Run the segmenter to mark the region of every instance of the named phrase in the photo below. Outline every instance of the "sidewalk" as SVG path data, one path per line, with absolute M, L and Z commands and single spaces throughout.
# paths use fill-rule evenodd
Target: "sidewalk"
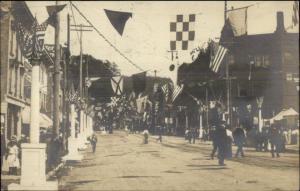
M 8 175 L 8 167 L 7 162 L 5 159 L 3 162 L 3 166 L 1 174 L 1 191 L 7 190 L 7 186 L 12 183 L 20 184 L 20 179 L 21 178 L 20 173 L 21 175 L 21 169 L 18 169 L 18 175 Z M 64 166 L 64 163 L 60 163 L 56 168 L 50 171 L 46 174 L 46 179 L 49 179 L 50 177 L 54 176 L 57 171 L 62 167 Z

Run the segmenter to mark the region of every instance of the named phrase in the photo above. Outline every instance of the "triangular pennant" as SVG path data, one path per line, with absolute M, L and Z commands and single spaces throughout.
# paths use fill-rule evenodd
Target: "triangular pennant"
M 128 12 L 123 12 L 115 11 L 104 9 L 105 12 L 110 22 L 120 35 L 122 36 L 124 29 L 126 23 L 130 16 L 131 17 L 132 17 L 132 13 Z
M 59 12 L 63 10 L 66 5 L 66 4 L 62 5 L 58 5 L 48 6 L 46 7 L 49 17 L 47 21 L 48 21 L 49 25 L 53 26 L 54 28 L 55 26 L 56 19 L 55 15 Z

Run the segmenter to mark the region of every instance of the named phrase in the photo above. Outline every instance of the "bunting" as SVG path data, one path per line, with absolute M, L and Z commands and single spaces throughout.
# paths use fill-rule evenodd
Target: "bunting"
M 123 12 L 115 11 L 104 9 L 105 12 L 110 22 L 118 33 L 122 36 L 125 26 L 126 23 L 129 18 L 132 17 L 132 13 L 128 12 Z

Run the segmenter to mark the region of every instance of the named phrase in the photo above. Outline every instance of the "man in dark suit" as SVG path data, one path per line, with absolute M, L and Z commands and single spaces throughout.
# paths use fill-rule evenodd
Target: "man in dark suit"
M 218 155 L 219 163 L 220 166 L 225 166 L 224 162 L 225 158 L 226 152 L 227 136 L 225 126 L 225 122 L 222 121 L 220 125 L 217 126 L 215 133 L 215 138 L 218 151 Z
M 233 133 L 233 135 L 234 141 L 238 148 L 236 152 L 235 157 L 239 157 L 238 156 L 240 153 L 242 157 L 244 157 L 243 146 L 246 137 L 244 131 L 241 127 L 238 127 L 238 129 L 237 127 Z

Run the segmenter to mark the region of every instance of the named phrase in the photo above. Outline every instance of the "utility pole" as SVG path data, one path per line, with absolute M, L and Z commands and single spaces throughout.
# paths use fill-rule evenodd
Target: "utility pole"
M 87 29 L 85 28 L 90 28 L 93 26 L 86 26 L 81 24 L 79 25 L 69 25 L 76 28 L 74 29 L 71 29 L 71 31 L 80 31 L 80 61 L 79 78 L 80 76 L 79 83 L 79 94 L 82 101 L 83 99 L 83 71 L 83 56 L 82 39 L 82 32 L 87 31 L 92 31 L 91 29 Z M 82 109 L 80 112 L 79 122 L 80 124 L 80 134 L 82 134 L 84 130 L 84 126 L 85 126 L 84 122 L 86 118 L 84 113 Z M 78 26 L 79 28 L 78 30 L 77 28 Z M 84 28 L 86 29 L 83 29 Z
M 60 88 L 60 62 L 61 58 L 60 43 L 59 44 L 60 36 L 59 34 L 60 30 L 60 19 L 59 14 L 60 13 L 56 12 L 55 19 L 55 54 L 54 73 L 54 102 L 53 129 L 53 133 L 54 137 L 58 137 L 59 133 L 60 122 L 59 116 L 60 110 L 59 112 L 60 98 L 59 92 Z M 58 1 L 56 1 L 56 6 L 58 6 Z
M 69 124 L 69 102 L 67 98 L 67 94 L 70 87 L 68 87 L 68 80 L 70 80 L 69 75 L 68 68 L 70 60 L 70 16 L 68 13 L 67 18 L 67 42 L 66 44 L 67 46 L 64 53 L 64 84 L 63 101 L 64 99 L 63 106 L 63 127 L 64 125 L 63 132 L 63 145 L 66 152 L 68 149 L 67 139 L 68 137 L 68 133 L 70 129 Z
M 231 111 L 230 100 L 231 84 L 229 76 L 229 66 L 228 57 L 226 54 L 224 60 L 225 58 L 226 72 L 226 82 L 227 98 L 227 108 L 228 118 L 227 123 L 230 127 L 231 123 Z M 227 0 L 225 0 L 224 11 L 224 25 L 226 24 L 227 14 Z

